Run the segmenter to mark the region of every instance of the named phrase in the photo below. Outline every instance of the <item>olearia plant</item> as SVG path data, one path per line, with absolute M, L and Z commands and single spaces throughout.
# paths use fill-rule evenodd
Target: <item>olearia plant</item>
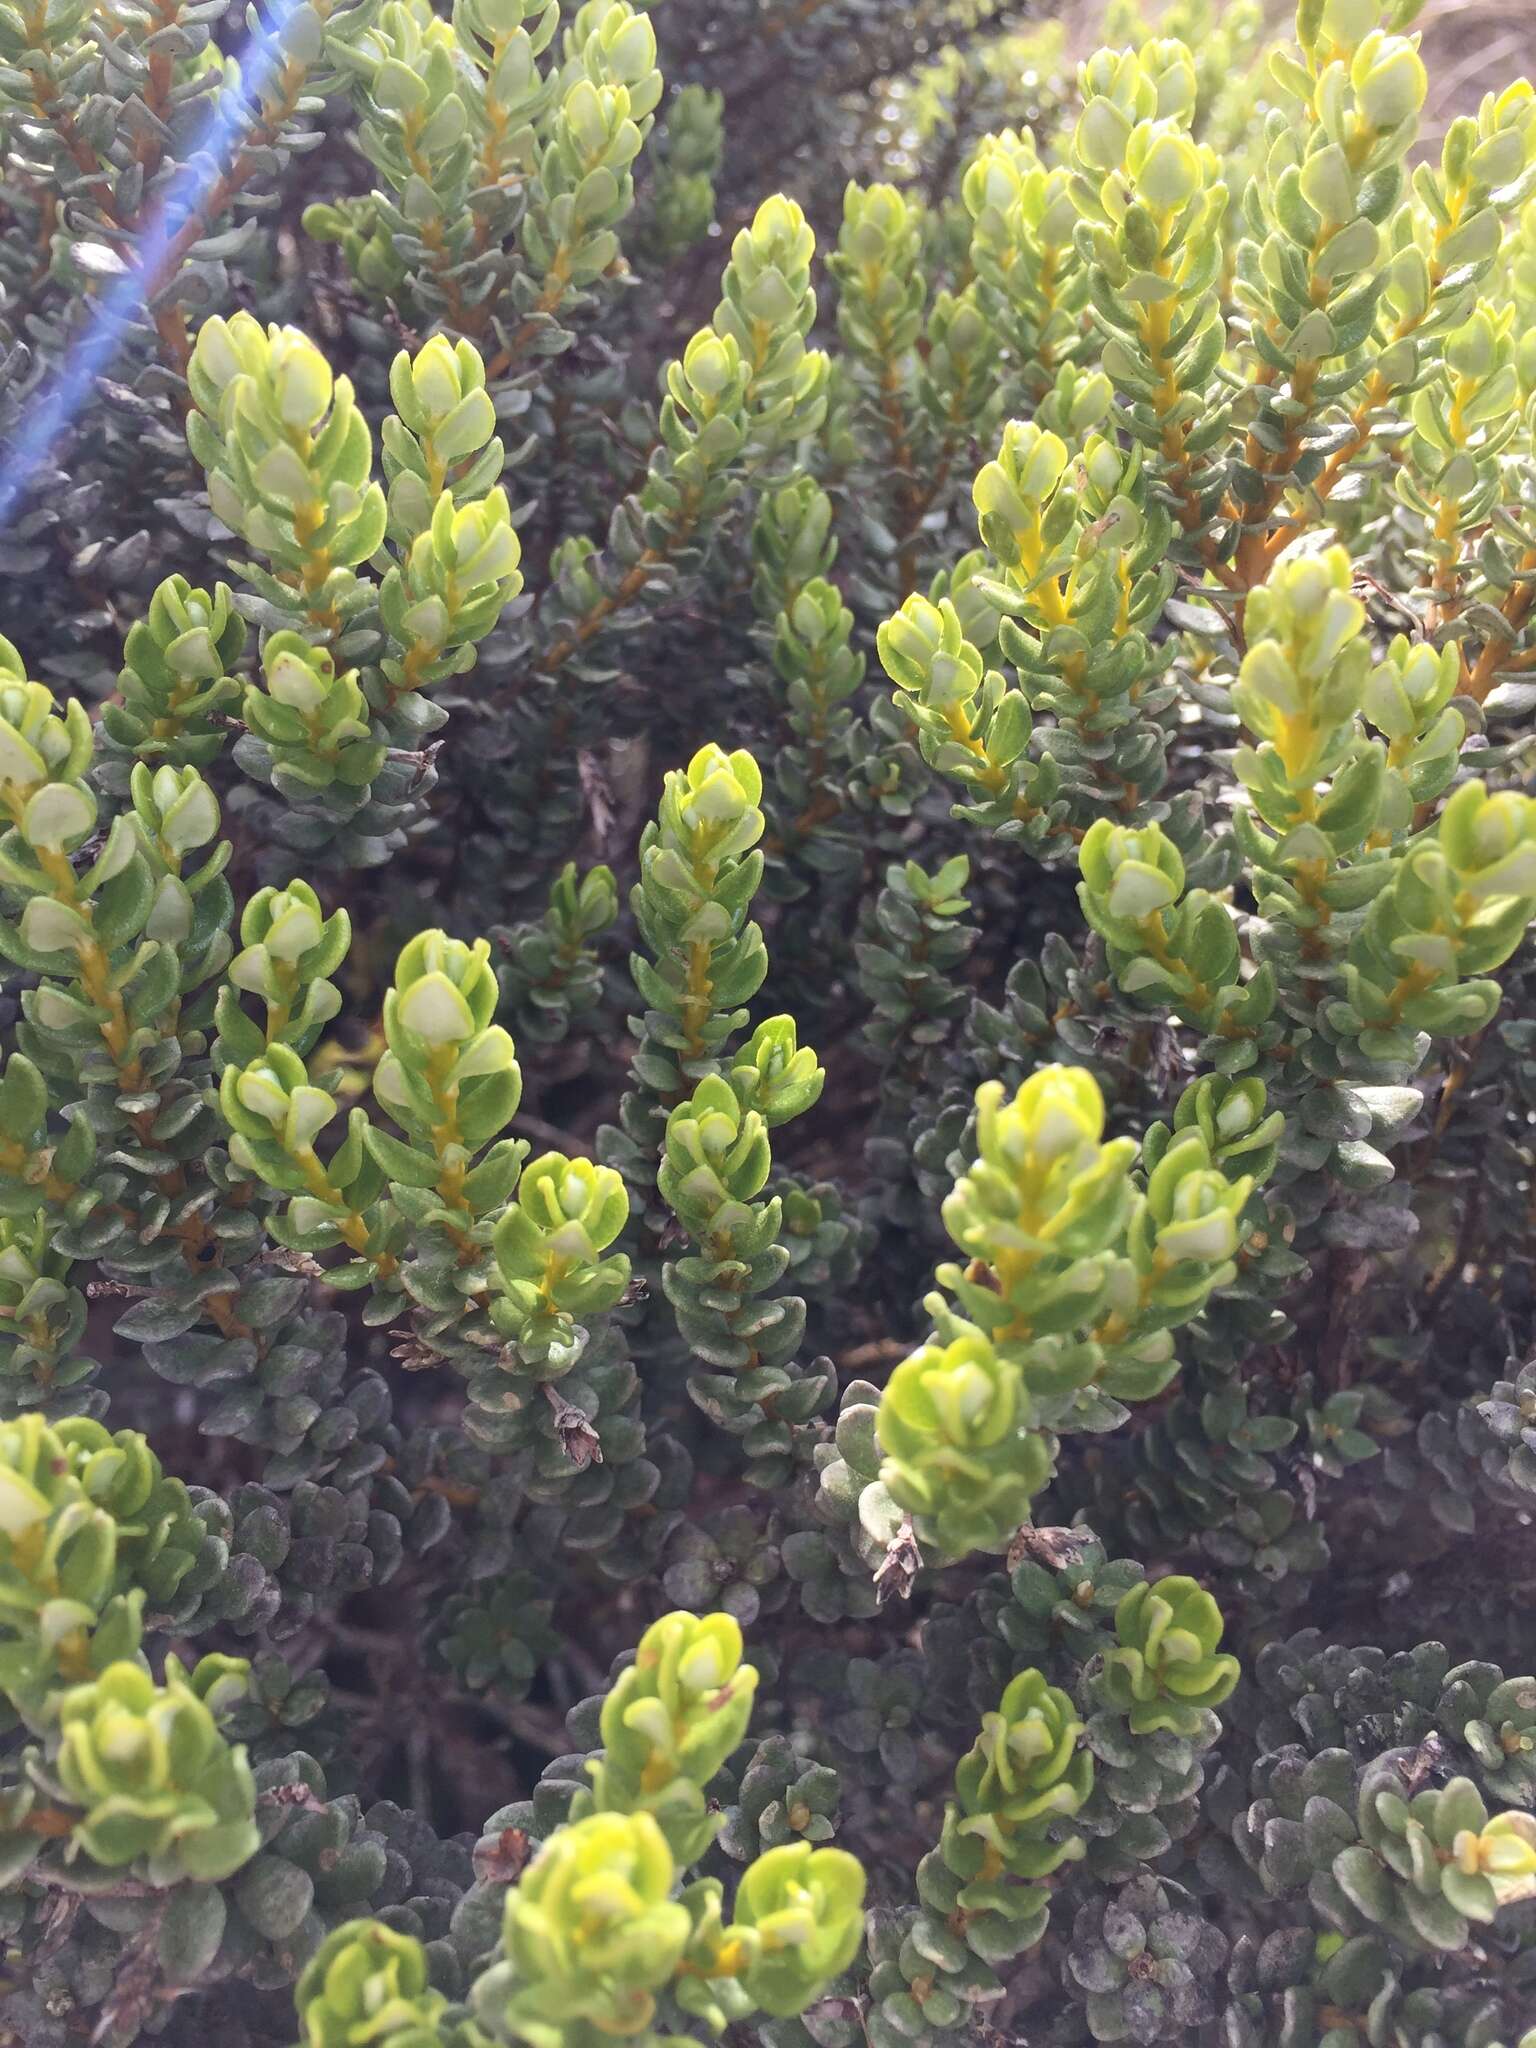
M 979 2047 L 1536 2048 L 1536 951 L 1536 105 L 1507 22 L 1404 0 L 1114 0 L 1070 31 L 994 0 L 307 0 L 230 14 L 215 0 L 0 5 L 0 2038 L 34 2048 L 975 2048 Z
M 847 1968 L 862 1940 L 864 1872 L 846 1851 L 798 1842 L 764 1850 L 742 1873 L 728 1920 L 720 1880 L 706 1876 L 683 1882 L 720 1827 L 703 1794 L 748 1727 L 758 1673 L 741 1662 L 741 1630 L 723 1614 L 702 1620 L 679 1611 L 653 1624 L 601 1705 L 602 1751 L 563 1816 L 504 1895 L 497 1946 L 472 1987 L 470 2031 L 451 2040 L 589 2044 L 616 2034 L 653 2043 L 668 2019 L 690 2040 L 695 2020 L 713 2033 L 758 2011 L 782 2018 L 801 2013 Z M 381 1980 L 372 2004 L 395 1983 L 417 2003 L 411 2023 L 455 2024 L 440 1995 L 426 1989 L 419 1945 L 392 1944 L 386 1928 L 359 1923 L 338 1936 L 324 1970 L 313 1966 L 297 1992 L 302 2016 L 308 1999 L 354 1998 L 357 1973 Z M 335 1992 L 328 1979 L 345 1958 Z
M 858 1513 L 868 1531 L 899 1510 L 941 1557 L 1007 1545 L 1051 1475 L 1059 1431 L 1112 1426 L 1124 1402 L 1158 1394 L 1178 1370 L 1171 1333 L 1229 1279 L 1253 1176 L 1229 1178 L 1205 1134 L 1193 1123 L 1155 1147 L 1152 1133 L 1143 1148 L 1144 1180 L 1133 1174 L 1134 1140 L 1103 1141 L 1103 1102 L 1095 1081 L 1081 1068 L 1045 1067 L 1008 1103 L 1000 1082 L 977 1091 L 977 1157 L 944 1203 L 944 1225 L 967 1262 L 941 1264 L 925 1306 L 934 1319 L 934 1336 L 893 1371 L 875 1421 L 886 1462 Z
M 791 1260 L 780 1240 L 784 1205 L 776 1194 L 758 1203 L 772 1167 L 769 1131 L 808 1110 L 820 1096 L 824 1075 L 810 1049 L 797 1047 L 792 1018 L 768 1018 L 722 1074 L 709 1076 L 669 1114 L 658 1183 L 663 1200 L 699 1250 L 664 1267 L 664 1288 L 677 1313 L 679 1333 L 693 1355 L 715 1370 L 689 1384 L 698 1405 L 740 1435 L 752 1459 L 747 1471 L 759 1485 L 783 1483 L 797 1454 L 810 1455 L 806 1433 L 795 1429 L 824 1407 L 833 1392 L 830 1375 L 821 1370 L 797 1375 L 791 1365 L 805 1330 L 805 1305 L 795 1296 L 765 1299 Z
M 574 861 L 561 870 L 551 889 L 548 907 L 541 921 L 491 933 L 493 947 L 503 956 L 497 964 L 503 996 L 517 1027 L 515 1037 L 553 1043 L 563 1039 L 602 1005 L 605 983 L 594 943 L 611 927 L 618 913 L 618 894 L 612 870 L 600 864 L 579 876 Z
M 391 834 L 404 830 L 431 775 L 421 744 L 446 716 L 427 691 L 474 666 L 476 648 L 522 585 L 519 543 L 499 476 L 504 458 L 481 360 L 471 343 L 435 336 L 415 356 L 397 355 L 389 376 L 396 411 L 384 423 L 387 492 L 372 477 L 372 436 L 350 386 L 301 333 L 239 315 L 203 324 L 189 366 L 189 442 L 208 476 L 211 508 L 264 562 L 245 561 L 240 570 L 261 605 L 263 682 L 244 693 L 247 736 L 236 750 L 242 765 L 296 808 L 279 828 L 289 843 L 314 852 L 338 838 L 343 858 L 368 863 L 382 858 Z M 362 673 L 344 664 L 362 647 L 373 656 Z M 378 583 L 360 571 L 375 558 L 388 565 Z
M 909 1927 L 884 1934 L 872 1982 L 871 2038 L 879 2044 L 958 2026 L 969 2007 L 995 2000 L 1000 1988 L 996 1967 L 1039 1942 L 1045 1931 L 1049 1896 L 1040 1881 L 1083 1852 L 1084 1842 L 1071 1831 L 1071 1819 L 1093 1789 L 1093 1757 L 1081 1747 L 1083 1728 L 1067 1695 L 1049 1686 L 1038 1670 L 1026 1670 L 1010 1683 L 996 1709 L 984 1715 L 978 1741 L 958 1765 L 940 1843 L 919 1865 L 919 1905 Z

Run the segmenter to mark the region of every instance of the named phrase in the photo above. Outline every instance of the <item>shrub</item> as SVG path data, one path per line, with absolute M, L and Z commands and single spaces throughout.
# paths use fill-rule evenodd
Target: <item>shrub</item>
M 1183 0 L 1155 24 L 1117 0 L 1084 62 L 989 0 L 632 6 L 628 0 L 305 0 L 244 21 L 177 0 L 97 14 L 0 9 L 5 181 L 0 834 L 0 1889 L 9 2041 L 570 2048 L 724 2040 L 770 2048 L 1188 2040 L 1234 2048 L 1536 2048 L 1533 1188 L 1536 811 L 1525 722 L 1536 700 L 1536 93 L 1513 83 L 1435 129 L 1411 0 L 1308 0 L 1274 41 L 1256 6 Z

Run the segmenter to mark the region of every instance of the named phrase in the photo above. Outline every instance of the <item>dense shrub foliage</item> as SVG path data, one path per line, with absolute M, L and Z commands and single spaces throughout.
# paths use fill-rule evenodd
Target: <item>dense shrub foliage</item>
M 1277 42 L 1253 0 L 1183 0 L 1154 24 L 1116 0 L 1085 60 L 989 0 L 582 0 L 302 0 L 243 17 L 220 0 L 0 3 L 0 624 L 0 1935 L 0 2040 L 33 2048 L 427 2048 L 1169 2043 L 1218 2048 L 1536 2048 L 1536 969 L 1536 796 L 1536 94 L 1522 82 L 1434 123 L 1410 0 L 1308 0 Z

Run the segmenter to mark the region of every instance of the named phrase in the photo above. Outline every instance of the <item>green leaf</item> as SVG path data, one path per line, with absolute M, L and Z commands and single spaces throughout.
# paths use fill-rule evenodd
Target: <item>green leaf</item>
M 370 1124 L 363 1129 L 363 1141 L 372 1157 L 391 1181 L 419 1189 L 433 1189 L 442 1175 L 442 1166 L 435 1156 L 418 1151 Z
M 212 1886 L 188 1884 L 172 1890 L 161 1924 L 157 1946 L 161 1966 L 171 1981 L 183 1984 L 194 1982 L 211 1966 L 223 1937 L 227 1916 L 223 1895 Z

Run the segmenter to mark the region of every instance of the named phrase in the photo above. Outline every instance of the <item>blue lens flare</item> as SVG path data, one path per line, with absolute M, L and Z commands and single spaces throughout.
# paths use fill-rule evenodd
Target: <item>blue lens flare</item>
M 304 0 L 270 0 L 265 27 L 254 27 L 239 59 L 239 81 L 214 93 L 203 125 L 156 210 L 134 240 L 129 269 L 92 300 L 85 322 L 48 388 L 30 403 L 19 432 L 4 450 L 0 490 L 0 533 L 6 529 L 40 468 L 58 457 L 59 443 L 89 401 L 98 378 L 108 371 L 129 329 L 144 315 L 149 292 L 165 285 L 160 271 L 177 237 L 206 202 L 246 136 L 254 112 L 284 63 L 283 38 L 289 22 Z

